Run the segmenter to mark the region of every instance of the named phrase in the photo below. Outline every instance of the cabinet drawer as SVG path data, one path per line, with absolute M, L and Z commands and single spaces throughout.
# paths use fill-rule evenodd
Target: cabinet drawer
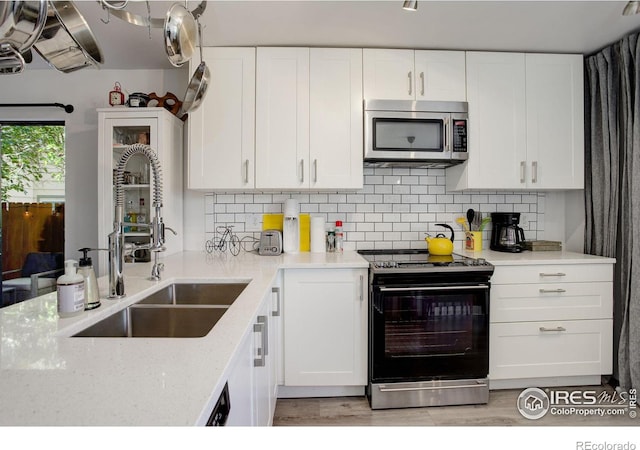
M 494 284 L 547 283 L 583 282 L 606 281 L 613 281 L 613 264 L 562 264 L 548 265 L 544 265 L 510 266 L 496 266 L 491 281 Z
M 510 285 L 501 285 L 491 284 L 490 319 L 492 323 L 505 322 L 514 322 L 538 320 L 566 320 L 589 319 L 605 319 L 612 318 L 613 304 L 613 282 L 599 282 L 595 283 L 549 283 Z
M 491 324 L 490 329 L 490 375 L 491 380 L 523 378 L 573 376 L 610 374 L 612 370 L 613 319 L 600 320 L 566 321 L 551 321 Z

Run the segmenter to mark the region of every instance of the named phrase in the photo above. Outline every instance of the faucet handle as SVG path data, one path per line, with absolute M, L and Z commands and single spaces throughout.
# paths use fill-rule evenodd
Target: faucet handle
M 172 228 L 165 225 L 164 228 L 165 230 L 169 230 L 170 231 L 175 235 L 177 235 L 177 232 L 173 229 Z

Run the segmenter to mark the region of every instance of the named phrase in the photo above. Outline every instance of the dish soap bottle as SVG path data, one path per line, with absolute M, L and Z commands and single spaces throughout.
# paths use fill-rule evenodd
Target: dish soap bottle
M 101 305 L 99 298 L 99 293 L 96 276 L 92 264 L 92 259 L 86 254 L 93 249 L 87 248 L 83 248 L 78 250 L 83 253 L 83 257 L 79 261 L 79 267 L 78 272 L 83 276 L 84 282 L 85 304 L 84 309 L 87 310 L 95 309 Z
M 59 317 L 70 317 L 81 313 L 84 309 L 85 303 L 84 280 L 83 276 L 76 273 L 76 260 L 65 260 L 65 274 L 61 276 L 57 279 L 57 309 Z

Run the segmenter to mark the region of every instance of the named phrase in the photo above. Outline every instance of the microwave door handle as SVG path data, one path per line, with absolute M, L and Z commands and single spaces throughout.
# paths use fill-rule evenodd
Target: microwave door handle
M 450 149 L 450 140 L 449 135 L 451 132 L 451 126 L 450 124 L 451 122 L 448 116 L 444 120 L 444 151 L 449 153 Z

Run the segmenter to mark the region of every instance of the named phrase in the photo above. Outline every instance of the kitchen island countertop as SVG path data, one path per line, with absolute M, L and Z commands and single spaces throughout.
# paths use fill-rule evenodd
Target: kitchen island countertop
M 245 252 L 236 258 L 228 254 L 209 255 L 202 252 L 184 252 L 162 258 L 165 266 L 161 281 L 148 281 L 152 263 L 127 264 L 124 271 L 126 297 L 117 300 L 105 299 L 108 279 L 100 276 L 101 307 L 70 318 L 61 319 L 57 316 L 55 292 L 50 294 L 0 309 L 0 425 L 86 425 L 187 426 L 204 424 L 220 393 L 235 351 L 280 269 L 299 268 L 366 268 L 369 264 L 355 252 L 318 254 L 310 253 L 264 257 Z M 146 295 L 177 281 L 190 282 L 226 282 L 249 281 L 248 285 L 208 335 L 201 338 L 74 338 L 70 336 L 96 322 L 138 301 Z

